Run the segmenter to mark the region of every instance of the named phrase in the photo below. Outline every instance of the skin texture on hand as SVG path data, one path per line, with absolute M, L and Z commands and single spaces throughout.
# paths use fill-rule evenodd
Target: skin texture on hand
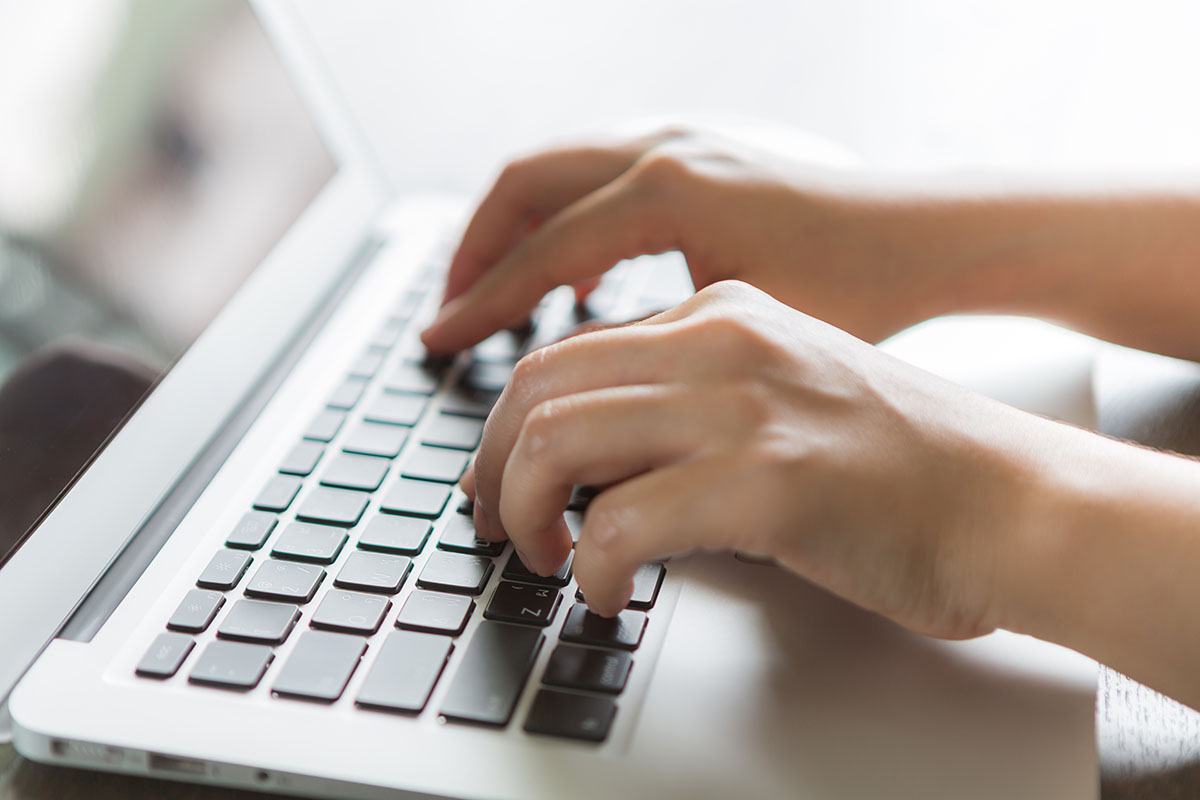
M 731 278 L 751 283 L 790 305 L 816 315 L 867 340 L 876 341 L 939 311 L 931 304 L 936 277 L 930 267 L 920 271 L 896 259 L 905 249 L 887 240 L 890 228 L 872 223 L 887 203 L 817 189 L 820 176 L 814 171 L 790 178 L 785 168 L 739 152 L 735 146 L 695 134 L 670 131 L 628 143 L 553 150 L 510 163 L 477 210 L 452 261 L 442 313 L 422 338 L 433 352 L 457 351 L 523 319 L 547 291 L 561 285 L 589 286 L 620 259 L 675 250 L 684 253 L 696 288 Z
M 697 549 L 733 548 L 769 557 L 846 598 L 927 635 L 958 638 L 1000 627 L 1066 644 L 1196 707 L 1200 707 L 1200 638 L 1191 635 L 1200 592 L 1194 573 L 1200 557 L 1200 463 L 1113 441 L 1005 407 L 903 364 L 867 345 L 933 314 L 979 311 L 1033 314 L 1121 343 L 1200 360 L 1200 194 L 1170 183 L 1112 190 L 989 192 L 848 182 L 830 173 L 782 170 L 685 131 L 668 131 L 646 139 L 549 151 L 510 164 L 476 213 L 452 262 L 444 309 L 422 338 L 433 352 L 460 350 L 525 317 L 546 292 L 565 283 L 585 292 L 615 261 L 643 254 L 680 250 L 700 292 L 678 307 L 634 325 L 576 336 L 523 358 L 490 418 L 475 465 L 463 479 L 482 536 L 511 539 L 528 566 L 546 575 L 560 565 L 572 543 L 561 517 L 573 483 L 599 486 L 576 549 L 575 574 L 593 609 L 611 615 L 625 605 L 636 566 L 646 560 Z
M 644 561 L 700 549 L 736 549 L 770 557 L 838 594 L 924 633 L 957 639 L 991 630 L 990 570 L 1003 541 L 998 532 L 979 526 L 1011 498 L 1002 491 L 1015 483 L 1020 463 L 979 443 L 1000 428 L 1038 427 L 1041 420 L 1012 411 L 904 364 L 835 328 L 798 312 L 742 282 L 715 283 L 678 307 L 638 324 L 581 335 L 542 349 L 523 359 L 489 419 L 469 488 L 475 497 L 478 529 L 490 539 L 510 537 L 529 568 L 547 575 L 562 563 L 572 543 L 561 517 L 574 484 L 606 486 L 590 505 L 573 563 L 576 578 L 594 610 L 611 616 L 627 603 L 633 573 Z

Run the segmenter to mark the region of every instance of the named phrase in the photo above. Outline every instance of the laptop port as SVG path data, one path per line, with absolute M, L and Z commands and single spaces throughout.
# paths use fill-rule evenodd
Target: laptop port
M 151 771 L 171 773 L 177 775 L 204 775 L 206 771 L 205 762 L 198 760 L 182 758 L 154 753 L 149 753 L 148 765 Z

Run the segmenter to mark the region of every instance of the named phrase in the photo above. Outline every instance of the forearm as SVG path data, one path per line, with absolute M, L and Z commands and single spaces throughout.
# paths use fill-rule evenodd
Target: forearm
M 996 564 L 994 620 L 1000 626 L 1068 645 L 1194 707 L 1200 708 L 1200 636 L 1193 635 L 1200 621 L 1200 463 L 1180 457 L 1154 452 L 1060 425 L 1046 422 L 1027 451 L 1021 503 Z
M 913 261 L 905 268 L 923 282 L 937 312 L 989 312 L 1028 314 L 1058 321 L 1081 331 L 1122 344 L 1200 361 L 1200 195 L 1160 191 L 1107 197 L 1097 194 L 1042 196 L 923 196 L 906 200 L 872 199 L 881 244 Z

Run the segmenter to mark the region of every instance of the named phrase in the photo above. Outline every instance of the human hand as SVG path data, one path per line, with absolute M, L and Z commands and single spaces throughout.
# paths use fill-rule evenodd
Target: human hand
M 643 562 L 696 549 L 735 549 L 772 558 L 834 592 L 920 632 L 945 637 L 975 636 L 992 628 L 991 584 L 1022 467 L 998 442 L 1020 442 L 1019 432 L 1045 423 L 918 370 L 741 282 L 721 282 L 699 292 L 676 308 L 639 323 L 580 335 L 536 351 L 520 361 L 486 426 L 483 443 L 463 489 L 475 498 L 476 528 L 489 540 L 510 537 L 525 563 L 540 574 L 551 574 L 564 560 L 573 543 L 561 516 L 575 483 L 605 487 L 589 506 L 574 560 L 575 577 L 594 611 L 612 616 L 628 602 L 633 573 Z
M 708 136 L 681 131 L 668 131 L 628 142 L 553 150 L 513 162 L 506 168 L 476 212 L 451 263 L 442 312 L 422 338 L 434 352 L 457 351 L 523 319 L 549 289 L 572 283 L 585 291 L 616 261 L 675 249 L 683 252 L 697 289 L 724 279 L 742 279 L 794 307 L 873 342 L 938 312 L 936 260 L 920 256 L 907 240 L 907 226 L 894 220 L 896 205 L 859 193 L 835 189 L 833 173 L 791 165 L 773 165 Z

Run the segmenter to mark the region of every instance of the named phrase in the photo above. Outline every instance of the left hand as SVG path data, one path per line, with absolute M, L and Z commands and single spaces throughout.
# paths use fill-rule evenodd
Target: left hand
M 476 528 L 492 540 L 510 537 L 528 567 L 546 575 L 562 564 L 573 543 L 561 516 L 575 483 L 604 487 L 588 509 L 574 564 L 575 577 L 594 611 L 613 616 L 629 601 L 634 572 L 643 562 L 699 548 L 736 549 L 769 557 L 844 597 L 923 633 L 954 638 L 977 635 L 993 628 L 992 577 L 1025 478 L 1020 448 L 1006 445 L 1047 422 L 1015 411 L 900 362 L 842 331 L 796 311 L 743 283 L 728 280 L 702 290 L 678 307 L 637 324 L 576 336 L 523 358 L 489 419 L 473 471 L 463 485 L 476 500 Z

